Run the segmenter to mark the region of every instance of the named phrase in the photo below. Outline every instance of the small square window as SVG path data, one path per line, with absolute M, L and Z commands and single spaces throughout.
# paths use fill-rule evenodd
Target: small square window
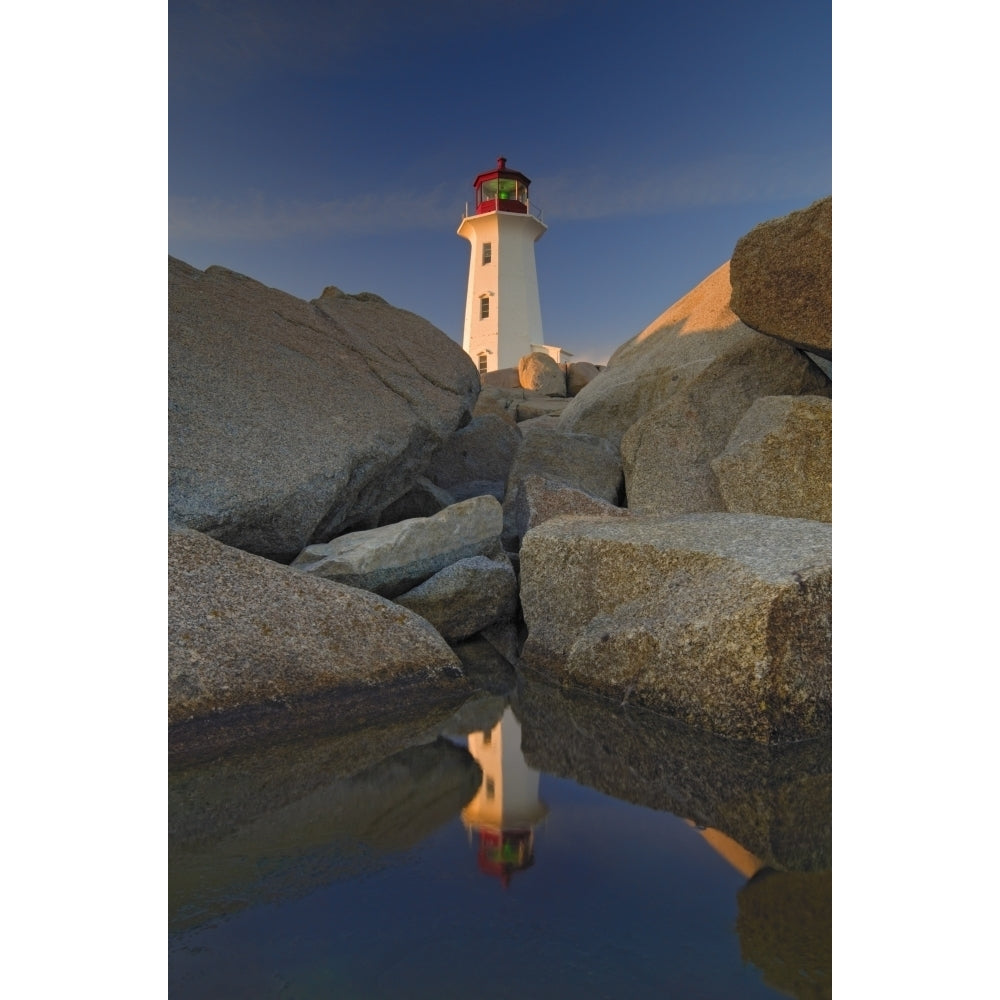
M 490 241 L 483 244 L 482 251 L 482 264 L 490 264 L 492 257 L 492 245 Z
M 488 318 L 490 313 L 490 308 L 489 297 L 483 296 L 480 300 L 480 319 Z

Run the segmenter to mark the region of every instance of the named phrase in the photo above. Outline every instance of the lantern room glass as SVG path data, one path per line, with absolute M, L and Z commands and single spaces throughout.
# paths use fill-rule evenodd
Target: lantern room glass
M 527 204 L 528 186 L 518 179 L 500 177 L 484 181 L 477 190 L 477 205 L 488 201 L 501 200 L 512 200 Z

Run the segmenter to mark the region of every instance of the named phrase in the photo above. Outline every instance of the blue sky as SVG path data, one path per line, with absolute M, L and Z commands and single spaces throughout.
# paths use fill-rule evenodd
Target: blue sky
M 469 248 L 455 233 L 477 173 L 493 168 L 499 155 L 532 179 L 532 199 L 550 228 L 535 247 L 545 339 L 598 363 L 729 257 L 737 239 L 759 222 L 787 213 L 831 193 L 831 13 L 829 3 L 775 0 L 664 2 L 591 0 L 371 2 L 332 0 L 174 0 L 169 7 L 169 252 L 200 268 L 218 263 L 309 300 L 331 284 L 349 292 L 371 291 L 428 319 L 460 342 Z

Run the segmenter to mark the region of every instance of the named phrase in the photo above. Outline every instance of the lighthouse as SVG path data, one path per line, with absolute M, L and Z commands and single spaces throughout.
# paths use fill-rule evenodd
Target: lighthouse
M 476 363 L 481 374 L 503 368 L 517 367 L 519 360 L 533 351 L 544 351 L 562 361 L 560 349 L 544 347 L 534 245 L 548 229 L 531 207 L 528 194 L 530 181 L 523 173 L 506 168 L 506 158 L 498 157 L 496 169 L 478 175 L 473 183 L 475 194 L 474 212 L 464 216 L 457 232 L 471 244 L 471 250 L 462 347 Z

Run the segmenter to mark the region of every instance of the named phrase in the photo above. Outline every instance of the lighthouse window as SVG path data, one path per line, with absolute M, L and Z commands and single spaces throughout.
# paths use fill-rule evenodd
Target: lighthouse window
M 490 241 L 483 244 L 482 253 L 482 262 L 484 265 L 490 263 L 492 258 L 492 245 Z
M 488 359 L 486 353 L 482 353 L 478 355 L 479 374 L 486 374 L 488 367 Z M 486 732 L 484 735 L 484 744 L 488 744 L 490 742 L 491 734 Z
M 480 298 L 480 319 L 489 318 L 489 301 L 488 297 L 484 296 Z
M 527 199 L 528 191 L 527 184 L 515 178 L 505 178 L 501 177 L 483 181 L 477 189 L 477 204 L 498 200 L 514 200 L 525 203 Z

